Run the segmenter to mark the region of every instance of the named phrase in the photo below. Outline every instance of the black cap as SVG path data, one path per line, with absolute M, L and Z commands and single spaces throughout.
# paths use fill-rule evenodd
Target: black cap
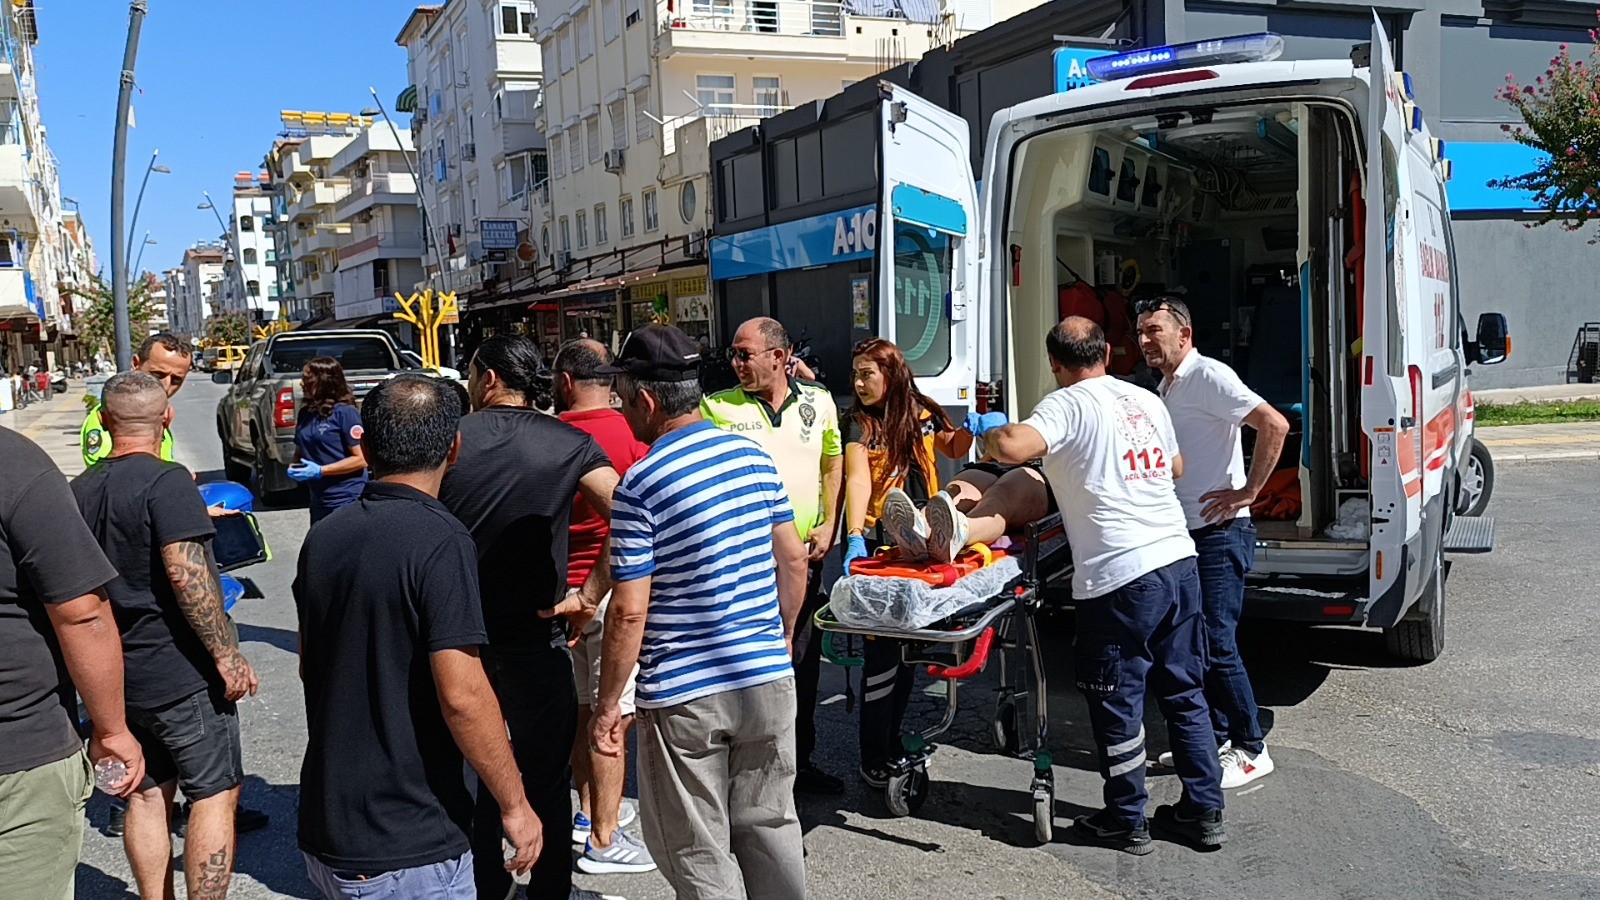
M 625 375 L 636 380 L 653 381 L 683 381 L 698 378 L 700 362 L 700 345 L 676 327 L 656 324 L 648 324 L 631 332 L 611 364 L 598 367 L 594 372 L 601 375 Z

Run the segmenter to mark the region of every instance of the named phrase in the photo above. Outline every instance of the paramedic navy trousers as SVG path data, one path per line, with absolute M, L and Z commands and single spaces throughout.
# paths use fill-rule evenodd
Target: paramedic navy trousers
M 1218 746 L 1227 741 L 1252 753 L 1260 753 L 1265 745 L 1253 688 L 1239 652 L 1236 633 L 1243 606 L 1246 575 L 1253 566 L 1257 530 L 1247 516 L 1189 532 L 1196 545 L 1209 659 L 1204 684 Z
M 1206 646 L 1199 577 L 1195 559 L 1187 558 L 1147 573 L 1109 594 L 1078 602 L 1075 663 L 1078 688 L 1085 694 L 1098 751 L 1107 811 L 1132 827 L 1143 821 L 1147 796 L 1145 777 L 1147 759 L 1144 722 L 1146 693 L 1153 694 L 1166 721 L 1170 744 L 1184 793 L 1179 805 L 1190 814 L 1224 807 L 1217 747 L 1203 688 Z
M 862 768 L 877 769 L 902 756 L 901 730 L 914 680 L 914 669 L 901 663 L 901 641 L 880 637 L 864 639 L 863 698 L 859 723 L 859 742 Z

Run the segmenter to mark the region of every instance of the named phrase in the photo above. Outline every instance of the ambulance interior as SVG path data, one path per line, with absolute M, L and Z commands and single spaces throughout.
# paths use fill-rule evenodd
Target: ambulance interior
M 1360 335 L 1356 280 L 1360 267 L 1360 212 L 1351 210 L 1361 188 L 1354 121 L 1341 106 L 1284 101 L 1240 106 L 1183 106 L 1094 125 L 1042 129 L 1019 145 L 1014 161 L 1006 224 L 1011 278 L 1007 283 L 1008 366 L 1012 404 L 1021 416 L 1055 385 L 1043 348 L 1043 336 L 1064 312 L 1083 305 L 1080 278 L 1094 287 L 1104 305 L 1125 304 L 1128 324 L 1123 342 L 1112 341 L 1116 373 L 1152 386 L 1160 375 L 1149 371 L 1138 352 L 1134 301 L 1168 291 L 1182 294 L 1193 315 L 1194 341 L 1200 352 L 1231 364 L 1249 386 L 1286 415 L 1292 427 L 1272 482 L 1255 510 L 1260 537 L 1269 541 L 1365 542 L 1337 529 L 1328 535 L 1342 500 L 1367 495 L 1360 464 L 1359 393 L 1352 347 Z M 1253 431 L 1245 430 L 1246 465 L 1253 451 Z

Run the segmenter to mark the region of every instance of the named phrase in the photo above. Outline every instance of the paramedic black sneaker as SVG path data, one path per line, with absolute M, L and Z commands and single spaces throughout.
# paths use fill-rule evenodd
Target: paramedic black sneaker
M 1175 805 L 1162 805 L 1157 808 L 1152 821 L 1158 830 L 1183 839 L 1194 845 L 1210 848 L 1219 847 L 1227 841 L 1226 829 L 1223 820 L 1222 810 L 1216 809 L 1197 814 L 1183 812 Z
M 924 560 L 928 556 L 927 540 L 928 528 L 920 512 L 907 494 L 898 488 L 890 488 L 884 500 L 882 519 L 895 545 L 905 559 L 915 561 Z
M 860 779 L 870 787 L 881 790 L 886 788 L 891 774 L 887 767 L 868 767 L 864 765 L 859 770 Z
M 940 491 L 926 505 L 924 514 L 927 525 L 927 553 L 934 562 L 948 564 L 963 551 L 966 545 L 968 534 L 967 518 L 956 508 L 954 500 L 949 494 Z
M 1094 814 L 1074 819 L 1073 832 L 1082 839 L 1096 845 L 1122 851 L 1140 857 L 1153 851 L 1154 847 L 1147 824 L 1142 823 L 1132 827 L 1111 817 L 1104 809 Z
M 815 795 L 834 795 L 842 793 L 844 789 L 844 783 L 841 779 L 825 773 L 808 763 L 800 767 L 796 774 L 794 788 L 796 792 Z

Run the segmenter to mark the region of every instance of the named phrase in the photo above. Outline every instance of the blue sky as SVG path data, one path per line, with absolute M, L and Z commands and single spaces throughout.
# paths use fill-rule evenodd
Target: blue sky
M 225 215 L 235 172 L 256 169 L 280 130 L 280 109 L 357 112 L 372 103 L 366 88 L 376 86 L 386 108 L 406 85 L 406 52 L 393 41 L 416 3 L 392 0 L 149 0 L 136 68 L 135 127 L 129 131 L 127 206 L 129 216 L 153 149 L 173 174 L 152 174 L 136 228 L 135 253 L 146 229 L 158 243 L 146 248 L 141 268 L 155 272 L 178 264 L 190 243 L 216 237 L 219 230 L 211 212 L 195 208 L 209 189 Z M 110 269 L 110 168 L 119 73 L 128 19 L 127 0 L 43 0 L 37 4 L 40 35 L 35 50 L 42 117 L 59 162 L 62 193 L 79 201 L 105 271 Z

